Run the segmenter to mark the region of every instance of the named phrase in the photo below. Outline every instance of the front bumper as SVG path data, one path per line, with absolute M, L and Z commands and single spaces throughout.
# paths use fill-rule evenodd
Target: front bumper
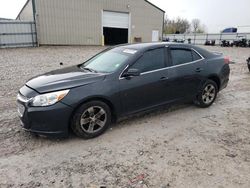
M 19 111 L 18 109 L 20 119 L 21 121 L 21 125 L 25 130 L 38 134 L 49 136 L 63 137 L 67 137 L 69 132 L 69 127 L 71 116 L 73 109 L 70 107 L 60 102 L 59 102 L 54 105 L 46 107 L 30 107 L 26 101 L 21 100 L 17 100 Z

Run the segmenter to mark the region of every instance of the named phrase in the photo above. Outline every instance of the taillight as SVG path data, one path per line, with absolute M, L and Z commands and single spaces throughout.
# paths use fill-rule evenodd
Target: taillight
M 224 62 L 225 64 L 229 64 L 230 62 L 230 61 L 229 57 L 224 57 Z

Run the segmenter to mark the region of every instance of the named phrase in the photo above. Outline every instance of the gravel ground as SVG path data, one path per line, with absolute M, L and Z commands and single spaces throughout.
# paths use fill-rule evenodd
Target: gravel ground
M 101 187 L 136 187 L 140 188 L 155 187 L 159 188 L 176 187 L 241 187 L 250 188 L 250 107 L 249 103 L 250 91 L 250 75 L 246 67 L 245 61 L 250 54 L 250 49 L 210 47 L 209 50 L 222 52 L 230 57 L 235 63 L 231 65 L 232 71 L 228 87 L 220 93 L 215 104 L 207 109 L 200 109 L 190 105 L 183 105 L 160 110 L 153 113 L 141 115 L 118 123 L 103 135 L 93 140 L 83 140 L 71 135 L 69 139 L 60 140 L 37 137 L 21 130 L 16 110 L 15 98 L 18 90 L 28 79 L 34 76 L 60 67 L 59 63 L 64 61 L 64 66 L 76 65 L 104 48 L 101 47 L 42 47 L 38 48 L 14 49 L 0 49 L 0 58 L 1 83 L 0 92 L 0 187 Z

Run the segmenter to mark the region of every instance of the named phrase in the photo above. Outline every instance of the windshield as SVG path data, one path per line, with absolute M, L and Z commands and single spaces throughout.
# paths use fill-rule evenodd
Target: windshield
M 122 52 L 122 51 L 117 50 L 113 49 L 113 50 L 106 51 L 98 55 L 84 63 L 81 67 L 82 69 L 86 69 L 90 71 L 97 72 L 111 73 L 114 72 L 120 68 L 128 59 L 131 55 L 132 54 Z

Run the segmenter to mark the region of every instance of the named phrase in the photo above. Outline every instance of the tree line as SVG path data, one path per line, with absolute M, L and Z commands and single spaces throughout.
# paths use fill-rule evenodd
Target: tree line
M 206 27 L 204 24 L 203 25 L 199 19 L 193 19 L 191 22 L 186 19 L 178 17 L 179 18 L 173 19 L 169 19 L 168 16 L 165 16 L 164 23 L 164 33 L 167 34 L 176 34 L 193 33 L 205 33 L 206 31 Z

